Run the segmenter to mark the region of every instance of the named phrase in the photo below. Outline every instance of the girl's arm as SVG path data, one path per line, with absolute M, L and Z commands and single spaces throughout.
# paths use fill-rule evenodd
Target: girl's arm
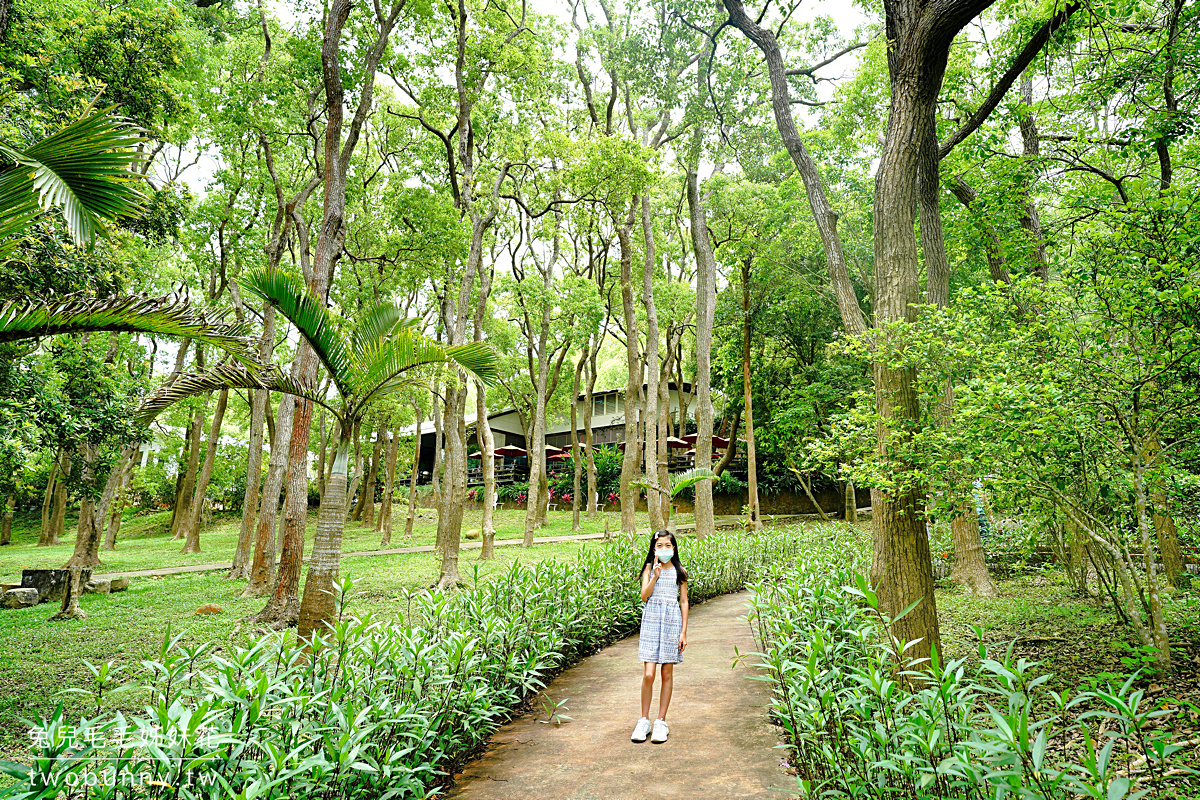
M 683 613 L 683 630 L 679 632 L 679 650 L 681 653 L 688 644 L 688 582 L 679 583 L 679 608 Z
M 650 599 L 650 595 L 654 595 L 654 582 L 658 581 L 659 573 L 661 566 L 655 563 L 655 569 L 650 569 L 650 565 L 642 566 L 642 601 L 643 603 Z
M 686 636 L 687 626 L 689 605 L 688 601 L 687 590 L 688 583 L 686 581 L 680 584 L 680 603 L 682 614 L 682 634 Z

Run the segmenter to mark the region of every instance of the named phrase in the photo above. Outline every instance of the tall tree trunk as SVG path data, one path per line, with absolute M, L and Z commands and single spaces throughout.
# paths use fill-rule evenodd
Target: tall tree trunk
M 308 441 L 313 409 L 312 400 L 302 399 L 297 401 L 287 462 L 288 466 L 282 525 L 282 548 L 274 590 L 264 609 L 250 619 L 255 622 L 280 627 L 294 625 L 300 616 L 299 585 L 302 566 L 307 516 L 307 477 Z M 309 348 L 304 356 L 316 360 Z M 344 501 L 337 509 L 339 514 L 344 514 Z
M 298 626 L 297 640 L 309 642 L 314 634 L 323 636 L 328 634 L 327 625 L 335 616 L 334 584 L 339 574 L 342 537 L 346 519 L 345 508 L 347 500 L 347 468 L 350 440 L 344 433 L 340 439 L 324 502 L 320 506 L 317 522 L 317 532 L 305 587 Z
M 399 430 L 391 432 L 386 468 L 387 474 L 379 517 L 376 523 L 376 531 L 384 533 L 380 547 L 385 547 L 390 544 L 393 526 L 393 495 L 395 482 L 399 445 Z
M 362 503 L 365 499 L 365 491 L 362 500 L 356 502 L 356 497 L 363 478 L 365 456 L 362 438 L 361 423 L 357 423 L 353 435 L 354 472 L 347 491 L 347 503 L 351 506 L 348 519 L 357 518 L 361 513 Z
M 280 497 L 286 475 L 287 459 L 290 448 L 296 400 L 295 395 L 285 394 L 280 397 L 276 411 L 275 429 L 277 433 L 271 447 L 266 478 L 263 483 L 255 531 L 254 555 L 248 585 L 241 596 L 246 597 L 262 595 L 271 592 L 275 580 L 276 564 L 276 536 Z
M 593 519 L 598 512 L 598 505 L 607 499 L 599 497 L 595 456 L 594 432 L 592 423 L 593 411 L 593 396 L 597 372 L 597 357 L 604 333 L 602 329 L 596 334 L 595 345 L 590 348 L 585 394 L 584 417 L 587 481 L 588 488 L 587 507 L 589 519 Z
M 667 353 L 657 384 L 659 416 L 658 425 L 659 456 L 657 482 L 664 491 L 669 490 L 670 485 L 669 462 L 669 448 L 668 439 L 671 435 L 670 412 L 670 394 L 669 385 L 673 360 L 674 337 L 668 332 L 666 339 Z M 672 512 L 671 495 L 660 493 L 661 507 L 664 529 L 669 524 Z
M 535 392 L 532 439 L 528 444 L 529 486 L 523 542 L 523 546 L 532 547 L 534 543 L 534 531 L 544 524 L 548 497 L 543 495 L 543 486 L 546 482 L 546 443 L 545 439 L 547 390 L 550 370 L 549 347 L 551 308 L 549 302 L 543 302 L 540 317 L 540 324 L 535 346 L 537 371 L 534 382 Z M 549 269 L 544 272 L 544 288 L 549 289 Z
M 622 522 L 622 532 L 633 533 L 636 528 L 636 508 L 637 494 L 631 485 L 636 476 L 639 462 L 638 429 L 638 415 L 639 396 L 642 383 L 641 366 L 637 332 L 637 320 L 633 302 L 632 283 L 632 251 L 631 232 L 637 199 L 633 199 L 626 222 L 616 225 L 620 244 L 621 292 L 626 344 L 626 360 L 628 376 L 624 401 L 624 430 L 625 448 L 620 479 L 620 491 Z
M 210 434 L 204 461 L 196 482 L 195 496 L 193 500 L 190 515 L 186 521 L 185 542 L 182 553 L 200 552 L 200 523 L 207 490 L 215 464 L 216 455 L 219 444 L 220 431 L 228 400 L 228 389 L 222 389 L 219 394 L 210 427 Z
M 0 523 L 0 546 L 11 544 L 11 534 L 16 498 L 15 492 L 9 494 L 5 502 L 3 519 Z
M 496 495 L 494 449 L 494 439 L 488 416 L 486 397 L 486 386 L 476 383 L 476 395 L 477 439 L 479 445 L 484 491 L 481 527 L 481 542 L 480 561 L 494 558 L 494 510 Z M 483 340 L 483 321 L 494 278 L 494 265 L 486 269 L 480 268 L 480 285 L 479 296 L 474 313 L 473 341 L 479 342 Z
M 52 463 L 48 478 L 42 506 L 41 523 L 37 547 L 48 546 L 53 543 L 52 510 L 58 494 L 57 490 L 59 466 L 63 454 L 60 450 Z
M 494 517 L 496 496 L 495 463 L 492 454 L 495 448 L 494 436 L 488 420 L 485 389 L 478 385 L 476 391 L 477 428 L 480 444 L 484 491 L 481 530 L 482 542 L 480 556 L 480 560 L 495 558 L 495 530 Z
M 444 428 L 446 436 L 446 478 L 443 488 L 443 498 L 439 513 L 439 548 L 441 555 L 441 568 L 437 588 L 445 589 L 456 585 L 462 581 L 458 565 L 461 540 L 461 533 L 466 491 L 466 438 L 464 417 L 466 390 L 463 385 L 447 390 L 447 405 Z
M 64 568 L 77 567 L 94 567 L 100 565 L 99 552 L 102 539 L 100 520 L 97 516 L 97 501 L 92 484 L 95 478 L 95 464 L 98 456 L 95 445 L 87 443 L 81 445 L 79 450 L 82 466 L 80 477 L 84 488 L 80 510 L 75 547 L 72 557 L 64 564 Z M 99 498 L 99 507 L 107 510 L 118 485 L 123 475 L 123 469 L 115 469 L 110 472 Z M 122 453 L 124 458 L 131 450 L 136 452 L 136 447 L 130 446 Z
M 1042 229 L 1037 206 L 1033 199 L 1031 181 L 1021 180 L 1018 187 L 1022 198 L 1022 212 L 1018 220 L 1028 236 L 1034 274 L 1044 281 L 1049 279 L 1049 266 L 1046 250 L 1046 242 Z M 1033 101 L 1032 78 L 1032 70 L 1025 70 L 1021 80 L 1021 96 L 1022 104 L 1018 110 L 1019 127 L 1022 136 L 1023 154 L 1026 160 L 1035 161 L 1040 157 L 1038 131 L 1031 109 Z
M 378 36 L 365 54 L 364 79 L 353 118 L 343 140 L 345 97 L 340 59 L 341 35 L 352 5 L 350 0 L 332 0 L 326 12 L 321 54 L 322 78 L 325 93 L 324 186 L 322 221 L 315 252 L 310 291 L 325 304 L 346 235 L 345 203 L 347 172 L 362 127 L 372 106 L 373 86 L 377 66 L 387 44 L 392 29 L 404 4 L 396 1 L 386 13 L 377 5 L 374 19 L 378 25 Z M 340 486 L 333 489 L 334 508 L 321 515 L 328 523 L 319 525 L 313 548 L 314 556 L 305 585 L 305 593 L 300 609 L 301 638 L 332 623 L 334 604 L 332 593 L 340 558 L 345 512 Z M 298 539 L 296 562 L 298 571 L 307 505 L 307 448 L 312 416 L 312 401 L 301 402 L 290 454 L 291 468 L 284 542 Z M 311 383 L 316 380 L 317 362 L 310 349 L 306 348 L 301 378 Z M 289 558 L 286 546 L 280 574 Z M 331 474 L 332 483 L 343 479 Z
M 437 400 L 437 385 L 435 384 L 434 400 L 431 414 L 434 425 L 434 456 L 431 468 L 431 483 L 432 497 L 436 507 L 441 508 L 442 504 L 442 483 L 441 479 L 444 472 L 445 438 L 443 427 L 444 416 L 442 403 Z
M 940 203 L 941 185 L 939 171 L 939 151 L 935 127 L 931 124 L 924 126 L 924 138 L 918 163 L 917 200 L 921 250 L 926 265 L 928 300 L 942 309 L 949 306 L 949 266 L 941 222 Z M 987 568 L 975 506 L 972 497 L 959 498 L 950 519 L 954 557 L 951 578 L 969 593 L 992 598 L 996 593 Z M 952 429 L 954 412 L 954 386 L 947 380 L 936 413 L 937 424 L 944 429 Z M 947 466 L 953 475 L 963 469 L 956 458 Z
M 645 367 L 645 409 L 644 422 L 645 478 L 652 488 L 646 492 L 649 523 L 653 531 L 665 528 L 666 516 L 664 509 L 666 502 L 662 494 L 654 489 L 661 488 L 659 477 L 659 465 L 664 456 L 657 431 L 659 422 L 659 393 L 657 384 L 660 370 L 660 338 L 656 307 L 653 296 L 653 273 L 655 262 L 655 247 L 649 203 L 649 194 L 641 196 L 641 215 L 644 243 L 642 298 L 647 318 L 646 350 L 644 354 Z
M 701 132 L 698 127 L 693 147 L 695 152 L 688 166 L 686 176 L 691 238 L 696 265 L 697 300 L 696 321 L 696 405 L 697 433 L 695 463 L 696 468 L 712 468 L 713 410 L 711 396 L 711 351 L 715 305 L 715 260 L 696 169 L 698 163 Z M 694 487 L 694 515 L 697 538 L 702 539 L 715 533 L 715 526 L 712 489 L 713 481 L 701 481 Z M 708 59 L 702 59 L 703 71 L 707 71 Z
M 381 423 L 377 432 L 375 444 L 372 454 L 371 466 L 366 478 L 366 484 L 363 490 L 363 497 L 360 505 L 362 510 L 358 518 L 362 521 L 363 527 L 374 527 L 374 518 L 375 504 L 374 500 L 376 484 L 380 467 L 384 452 L 384 446 L 387 435 L 387 428 L 386 424 Z
M 581 385 L 581 375 L 586 364 L 590 349 L 590 339 L 585 341 L 573 374 L 572 393 L 570 412 L 570 434 L 573 475 L 572 516 L 572 531 L 581 530 L 580 517 L 580 508 L 584 502 L 581 496 L 583 490 L 582 485 L 583 455 L 580 445 L 578 430 L 578 413 L 577 408 Z
M 108 522 L 105 538 L 104 549 L 110 551 L 115 550 L 116 541 L 121 527 L 123 511 L 128 499 L 128 493 L 132 484 L 133 469 L 138 451 L 137 447 L 132 449 L 130 456 L 124 460 L 121 479 L 117 487 L 116 495 L 113 499 L 112 509 L 108 515 Z
M 187 438 L 187 460 L 183 477 L 176 503 L 176 511 L 171 533 L 171 539 L 180 539 L 185 537 L 191 515 L 197 474 L 200 463 L 200 448 L 207 400 L 206 396 L 204 405 L 195 409 L 191 418 Z
M 65 534 L 65 519 L 68 496 L 67 491 L 67 481 L 75 467 L 71 455 L 64 450 L 61 457 L 59 471 L 59 476 L 56 484 L 51 512 L 50 525 L 46 545 L 58 545 Z M 38 546 L 42 546 L 40 540 Z
M 751 524 L 756 531 L 762 529 L 757 482 L 756 458 L 754 437 L 752 391 L 751 384 L 751 336 L 750 287 L 751 265 L 748 257 L 742 263 L 743 315 L 743 339 L 742 356 L 744 401 L 743 406 L 746 429 L 748 491 L 748 500 Z
M 854 484 L 850 481 L 846 481 L 843 488 L 844 494 L 844 521 L 854 524 L 858 522 L 856 491 Z
M 243 512 L 239 537 L 228 578 L 237 580 L 249 578 L 251 573 L 252 555 L 262 479 L 262 455 L 264 420 L 267 415 L 270 390 L 251 388 L 249 397 L 251 409 L 247 465 L 247 478 L 243 501 Z M 274 343 L 274 307 L 268 302 L 264 302 L 264 330 L 260 341 L 258 353 L 260 362 L 269 363 Z
M 405 540 L 410 539 L 413 533 L 415 514 L 417 483 L 420 466 L 421 441 L 422 437 L 421 430 L 423 419 L 422 409 L 415 400 L 413 403 L 416 420 L 414 453 L 412 471 L 410 477 L 405 529 Z
M 875 310 L 880 327 L 897 322 L 914 323 L 919 296 L 920 263 L 914 225 L 918 209 L 918 176 L 933 135 L 934 113 L 951 37 L 943 43 L 927 42 L 918 22 L 923 15 L 915 10 L 912 18 L 896 19 L 897 9 L 888 10 L 889 32 L 899 27 L 897 50 L 889 53 L 891 96 L 888 126 L 876 179 L 874 204 Z M 915 368 L 892 368 L 879 362 L 874 365 L 878 455 L 903 482 L 894 492 L 872 491 L 874 538 L 872 576 L 883 612 L 895 617 L 917 600 L 916 608 L 892 625 L 892 634 L 902 642 L 919 641 L 910 652 L 909 658 L 929 658 L 932 647 L 940 644 L 929 543 L 924 523 L 925 490 L 899 453 L 920 417 Z

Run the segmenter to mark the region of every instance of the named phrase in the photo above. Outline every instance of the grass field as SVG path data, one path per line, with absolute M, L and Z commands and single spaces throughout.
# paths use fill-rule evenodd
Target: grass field
M 123 522 L 115 551 L 101 551 L 102 566 L 96 569 L 96 574 L 232 561 L 240 529 L 240 515 L 222 515 L 203 530 L 200 537 L 201 553 L 181 554 L 183 542 L 167 538 L 171 512 L 165 511 L 139 516 L 128 516 Z M 23 568 L 56 568 L 63 565 L 73 552 L 75 519 L 67 517 L 66 536 L 58 546 L 37 548 L 39 519 L 29 516 L 15 519 L 12 544 L 0 549 L 0 581 L 18 582 Z M 404 516 L 397 514 L 390 548 L 435 544 L 436 512 L 431 509 L 418 509 L 419 516 L 410 539 L 404 537 Z M 358 552 L 379 549 L 381 534 L 356 522 L 348 522 L 343 537 L 343 552 Z M 524 533 L 524 511 L 503 510 L 495 512 L 496 539 L 520 539 Z M 570 510 L 549 512 L 547 526 L 538 530 L 536 536 L 572 535 Z M 464 515 L 463 532 L 481 528 L 482 510 L 468 509 Z M 603 516 L 590 520 L 583 514 L 579 533 L 601 532 L 605 529 Z M 316 510 L 308 516 L 306 552 L 310 552 L 315 529 Z M 610 528 L 617 530 L 620 526 L 620 514 L 608 514 Z M 678 515 L 673 519 L 677 524 L 691 523 L 692 515 Z M 638 515 L 638 527 L 647 526 L 649 518 L 643 513 Z
M 127 591 L 110 595 L 84 595 L 80 601 L 88 619 L 50 624 L 47 620 L 57 609 L 48 603 L 22 610 L 0 610 L 0 759 L 25 757 L 28 726 L 21 722 L 51 711 L 59 701 L 74 714 L 87 714 L 86 702 L 77 695 L 60 693 L 63 688 L 86 686 L 91 677 L 85 662 L 99 665 L 111 660 L 133 671 L 141 660 L 155 657 L 167 631 L 182 632 L 187 645 L 241 643 L 246 634 L 239 621 L 262 608 L 265 598 L 240 598 L 244 583 L 227 581 L 221 571 L 134 579 Z M 182 541 L 168 539 L 170 511 L 126 518 L 115 551 L 102 551 L 100 573 L 230 561 L 240 528 L 240 517 L 224 516 L 202 531 L 200 554 L 181 555 Z M 341 573 L 356 580 L 356 607 L 391 618 L 404 610 L 403 591 L 428 587 L 438 578 L 438 563 L 433 552 L 355 558 L 344 563 Z M 74 548 L 73 520 L 68 518 L 68 536 L 57 546 L 36 548 L 38 519 L 17 518 L 13 544 L 0 549 L 0 581 L 19 582 L 21 569 L 61 567 Z M 479 562 L 479 550 L 463 551 L 459 567 L 466 581 L 474 580 L 474 565 L 480 580 L 488 580 L 507 571 L 515 560 L 528 565 L 546 558 L 571 559 L 588 543 L 569 542 L 539 545 L 534 548 L 498 547 L 495 560 Z M 432 545 L 436 534 L 436 515 L 425 508 L 411 538 L 403 537 L 403 518 L 398 519 L 390 547 Z M 345 553 L 378 549 L 381 534 L 350 521 L 343 543 Z M 495 523 L 497 539 L 519 539 L 523 535 L 524 511 L 497 511 Z M 571 513 L 554 511 L 537 536 L 571 535 Z M 481 526 L 482 511 L 467 510 L 463 531 Z M 196 608 L 212 602 L 224 609 L 219 615 L 195 616 Z M 583 516 L 583 532 L 604 531 L 603 518 L 590 522 Z M 316 513 L 310 516 L 306 552 L 311 552 Z M 619 530 L 619 516 L 608 523 Z M 639 525 L 647 525 L 646 515 L 639 515 Z M 136 705 L 136 698 L 129 696 L 123 702 Z

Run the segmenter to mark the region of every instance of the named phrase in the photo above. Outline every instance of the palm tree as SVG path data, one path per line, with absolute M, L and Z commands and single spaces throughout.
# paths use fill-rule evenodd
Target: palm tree
M 135 147 L 146 140 L 137 129 L 119 117 L 110 108 L 87 115 L 58 132 L 22 150 L 0 141 L 0 258 L 7 256 L 18 243 L 13 237 L 25 229 L 34 218 L 56 206 L 61 207 L 68 229 L 77 244 L 90 247 L 97 235 L 104 235 L 103 222 L 135 214 L 142 208 L 144 197 L 137 185 L 143 176 L 132 168 L 146 159 Z
M 224 350 L 248 367 L 254 366 L 253 339 L 247 336 L 249 325 L 242 323 L 228 323 L 191 309 L 183 292 L 177 291 L 172 294 L 157 296 L 143 294 L 96 299 L 80 293 L 47 299 L 26 298 L 0 303 L 0 344 L 50 335 L 100 331 L 141 333 L 179 338 L 191 338 Z
M 370 405 L 381 398 L 422 384 L 429 365 L 451 364 L 488 385 L 495 380 L 499 360 L 491 346 L 480 342 L 448 347 L 419 332 L 393 304 L 383 303 L 366 310 L 353 322 L 345 320 L 310 292 L 300 276 L 279 268 L 258 268 L 247 272 L 240 281 L 246 291 L 274 305 L 304 337 L 328 372 L 339 399 L 332 403 L 313 386 L 294 381 L 277 366 L 264 367 L 257 373 L 231 362 L 200 374 L 186 374 L 142 404 L 141 415 L 148 419 L 179 399 L 224 388 L 259 388 L 289 393 L 326 407 L 340 421 L 340 438 L 318 515 L 316 536 L 301 605 L 298 636 L 305 641 L 331 624 L 335 613 L 333 587 L 337 577 L 345 518 L 348 459 L 353 431 Z
M 145 198 L 139 187 L 144 176 L 134 168 L 146 159 L 135 147 L 145 141 L 143 134 L 109 109 L 90 113 L 60 131 L 22 150 L 0 141 L 0 260 L 8 257 L 20 243 L 19 236 L 38 215 L 60 208 L 71 236 L 77 245 L 91 248 L 96 237 L 104 234 L 104 224 L 141 211 Z M 0 303 L 0 343 L 57 334 L 90 331 L 131 332 L 193 338 L 224 349 L 249 366 L 254 362 L 244 324 L 226 324 L 191 311 L 179 292 L 158 296 L 140 295 L 99 299 L 79 294 L 46 299 L 24 298 Z

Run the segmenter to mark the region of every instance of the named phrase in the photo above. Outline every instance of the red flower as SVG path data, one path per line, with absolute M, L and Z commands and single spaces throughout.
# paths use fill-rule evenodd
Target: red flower
M 613 491 L 615 492 L 610 492 L 607 499 L 611 502 L 615 502 L 619 500 L 619 496 L 617 492 Z
M 569 493 L 563 493 L 562 498 L 563 502 L 568 503 L 573 501 L 573 495 Z

